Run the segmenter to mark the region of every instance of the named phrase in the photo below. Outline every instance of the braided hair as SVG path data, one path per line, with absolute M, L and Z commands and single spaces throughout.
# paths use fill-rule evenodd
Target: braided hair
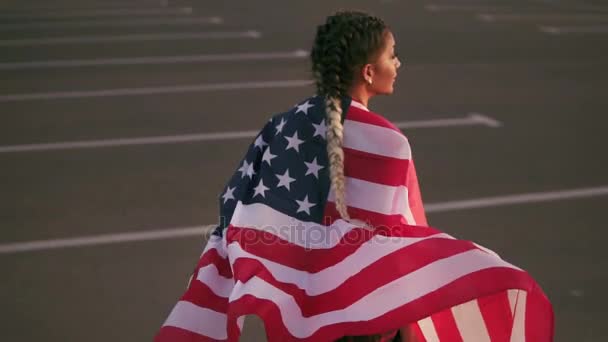
M 381 19 L 361 12 L 343 11 L 328 17 L 325 24 L 318 26 L 316 35 L 311 52 L 312 70 L 318 94 L 325 97 L 327 130 L 326 137 L 331 185 L 335 195 L 335 202 L 337 211 L 344 220 L 350 220 L 346 204 L 345 180 L 344 171 L 343 132 L 341 98 L 346 95 L 356 79 L 357 70 L 369 62 L 382 49 L 384 33 L 389 29 Z

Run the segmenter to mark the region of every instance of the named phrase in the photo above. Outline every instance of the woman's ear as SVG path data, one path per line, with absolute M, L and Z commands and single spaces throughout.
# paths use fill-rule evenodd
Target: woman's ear
M 362 77 L 364 82 L 368 84 L 372 84 L 373 80 L 374 73 L 373 66 L 372 64 L 367 64 L 363 66 L 362 71 Z

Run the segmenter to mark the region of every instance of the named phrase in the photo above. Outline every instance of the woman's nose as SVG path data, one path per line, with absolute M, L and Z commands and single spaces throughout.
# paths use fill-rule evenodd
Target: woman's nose
M 396 60 L 396 68 L 400 68 L 401 64 L 402 64 L 400 60 L 399 59 L 398 57 Z

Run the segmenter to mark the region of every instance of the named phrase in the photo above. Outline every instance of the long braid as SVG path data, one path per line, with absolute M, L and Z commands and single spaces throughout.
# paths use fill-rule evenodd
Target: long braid
M 326 136 L 327 142 L 327 150 L 329 162 L 330 179 L 335 195 L 335 203 L 337 211 L 344 220 L 351 220 L 347 210 L 344 168 L 344 152 L 342 147 L 343 143 L 343 126 L 341 122 L 342 113 L 340 97 L 327 97 L 326 102 L 327 130 Z
M 386 26 L 381 19 L 359 12 L 339 12 L 329 17 L 324 25 L 319 26 L 311 54 L 313 74 L 319 95 L 323 95 L 325 99 L 327 126 L 326 136 L 331 186 L 334 192 L 336 208 L 342 219 L 350 221 L 346 203 L 346 182 L 344 172 L 344 152 L 342 147 L 344 138 L 344 128 L 342 124 L 342 97 L 347 95 L 348 90 L 354 79 L 356 66 L 361 66 L 368 62 L 372 54 L 379 50 Z

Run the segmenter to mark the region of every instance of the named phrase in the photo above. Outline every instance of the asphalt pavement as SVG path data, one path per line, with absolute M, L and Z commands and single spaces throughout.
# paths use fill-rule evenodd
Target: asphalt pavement
M 608 255 L 605 216 L 608 205 L 608 27 L 608 3 L 590 0 L 328 1 L 158 1 L 154 0 L 74 1 L 0 1 L 0 265 L 3 275 L 0 285 L 0 335 L 4 341 L 150 341 L 183 291 L 205 243 L 201 226 L 217 223 L 218 195 L 256 133 L 273 114 L 286 110 L 313 93 L 307 56 L 317 25 L 337 9 L 363 9 L 384 18 L 394 32 L 402 66 L 393 96 L 372 99 L 371 109 L 400 124 L 411 143 L 430 224 L 460 238 L 475 240 L 531 273 L 549 296 L 556 313 L 556 341 L 608 342 Z M 242 340 L 264 340 L 260 321 L 247 321 Z

